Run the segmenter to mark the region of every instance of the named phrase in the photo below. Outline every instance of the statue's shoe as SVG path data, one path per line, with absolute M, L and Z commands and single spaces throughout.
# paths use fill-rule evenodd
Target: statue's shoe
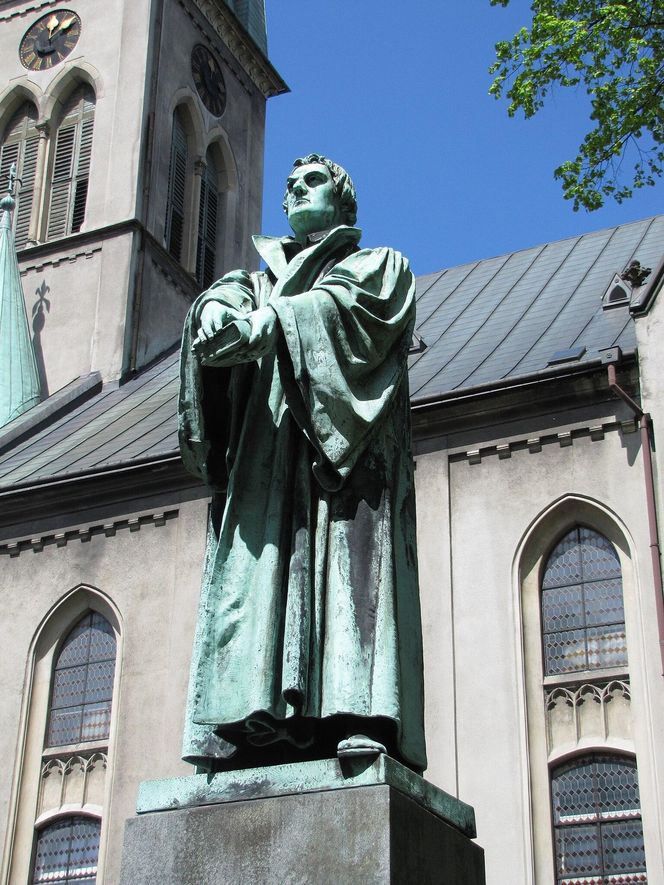
M 376 755 L 386 752 L 386 747 L 381 743 L 372 739 L 365 735 L 357 734 L 359 735 L 353 735 L 339 742 L 337 749 L 337 757 L 344 758 L 359 756 Z
M 266 714 L 264 715 L 256 714 L 246 719 L 244 725 L 247 742 L 256 747 L 261 747 L 284 741 L 300 749 L 304 749 L 312 745 L 314 740 L 312 725 L 306 720 L 296 717 L 282 721 L 276 720 Z

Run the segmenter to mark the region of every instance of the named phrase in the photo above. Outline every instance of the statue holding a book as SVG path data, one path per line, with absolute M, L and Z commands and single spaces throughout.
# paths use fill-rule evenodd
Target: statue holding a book
M 344 169 L 316 153 L 296 161 L 288 177 L 284 205 L 294 236 L 253 238 L 267 269 L 262 272 L 229 272 L 196 300 L 187 318 L 183 337 L 179 426 L 183 463 L 213 489 L 206 559 L 191 675 L 183 756 L 210 771 L 319 758 L 365 756 L 385 752 L 419 772 L 426 767 L 423 727 L 422 655 L 407 366 L 415 313 L 413 276 L 405 257 L 390 248 L 360 249 L 354 186 Z

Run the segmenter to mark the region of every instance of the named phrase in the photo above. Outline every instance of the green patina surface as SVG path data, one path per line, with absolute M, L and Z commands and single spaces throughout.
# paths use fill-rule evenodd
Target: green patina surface
M 284 206 L 295 237 L 254 239 L 267 268 L 263 273 L 230 272 L 199 297 L 188 315 L 183 336 L 179 425 L 183 464 L 215 488 L 189 695 L 183 756 L 209 770 L 331 757 L 344 738 L 367 735 L 416 770 L 425 770 L 422 658 L 408 386 L 406 363 L 415 317 L 415 283 L 407 261 L 391 248 L 360 249 L 353 185 L 344 170 L 317 156 L 296 164 L 288 179 Z
M 27 319 L 23 292 L 11 225 L 11 212 L 16 204 L 9 194 L 0 201 L 1 216 L 0 221 L 0 428 L 40 402 L 40 388 L 39 377 Z
M 136 809 L 139 814 L 165 811 L 195 806 L 226 803 L 322 791 L 383 785 L 392 787 L 415 801 L 471 838 L 476 836 L 474 811 L 471 807 L 431 784 L 393 759 L 381 754 L 372 761 L 327 759 L 301 763 L 291 763 L 210 775 L 203 774 L 141 783 Z

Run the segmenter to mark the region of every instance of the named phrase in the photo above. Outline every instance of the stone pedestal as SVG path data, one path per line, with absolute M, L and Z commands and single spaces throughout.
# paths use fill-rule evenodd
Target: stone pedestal
M 329 760 L 146 783 L 140 788 L 137 817 L 127 822 L 121 880 L 124 885 L 183 885 L 319 883 L 327 885 L 377 885 L 381 883 L 439 883 L 443 885 L 485 885 L 483 851 L 470 840 L 475 835 L 473 810 L 388 758 L 381 756 L 372 763 Z

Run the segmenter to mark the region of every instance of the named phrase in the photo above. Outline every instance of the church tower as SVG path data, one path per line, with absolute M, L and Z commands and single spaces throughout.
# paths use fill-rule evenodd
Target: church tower
M 195 296 L 232 267 L 256 267 L 250 236 L 260 230 L 266 99 L 287 89 L 267 58 L 263 0 L 0 0 L 0 381 L 0 456 L 24 458 L 22 445 L 60 438 L 74 465 L 67 487 L 13 483 L 0 508 L 0 554 L 3 570 L 0 640 L 9 660 L 1 680 L 0 752 L 7 763 L 0 772 L 0 883 L 87 881 L 119 883 L 124 821 L 134 813 L 137 785 L 151 775 L 190 768 L 178 759 L 206 524 L 208 490 L 183 477 L 175 450 L 178 345 L 185 315 Z M 159 454 L 139 459 L 146 472 L 87 469 L 81 460 L 86 446 L 72 436 L 70 420 L 87 434 L 98 461 L 102 433 L 123 464 L 129 452 L 120 438 L 124 430 L 146 443 L 144 416 L 155 432 Z M 17 556 L 14 541 L 25 534 L 54 539 L 43 557 Z M 24 455 L 27 472 L 55 464 L 52 451 Z
M 182 319 L 194 295 L 231 267 L 252 265 L 248 236 L 260 229 L 265 107 L 266 99 L 287 89 L 266 57 L 264 0 L 117 0 L 101 5 L 91 0 L 31 2 L 6 0 L 0 4 L 0 77 L 7 85 L 0 94 L 0 189 L 5 189 L 11 163 L 17 164 L 20 182 L 14 219 L 15 237 L 43 396 L 48 396 L 77 378 L 99 371 L 104 382 L 122 378 L 143 367 L 179 339 Z

